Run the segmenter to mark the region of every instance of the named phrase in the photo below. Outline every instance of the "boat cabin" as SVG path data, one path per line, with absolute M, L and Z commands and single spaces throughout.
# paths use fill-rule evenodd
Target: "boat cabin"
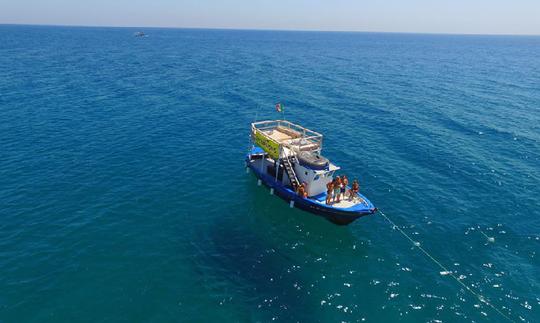
M 300 184 L 306 183 L 308 197 L 314 197 L 325 193 L 327 183 L 333 180 L 334 172 L 340 168 L 321 155 L 323 136 L 319 133 L 285 120 L 253 122 L 251 132 L 252 140 L 260 149 L 256 152 L 251 154 L 253 159 L 258 159 L 255 166 L 261 173 L 272 176 L 284 185 L 291 186 L 295 191 Z

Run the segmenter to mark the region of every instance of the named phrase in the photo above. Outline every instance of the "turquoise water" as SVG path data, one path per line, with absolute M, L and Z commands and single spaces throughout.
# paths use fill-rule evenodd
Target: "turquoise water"
M 292 208 L 257 184 L 253 175 L 245 173 L 243 159 L 248 147 L 249 123 L 255 119 L 278 118 L 272 104 L 283 101 L 287 118 L 325 134 L 324 154 L 361 182 L 363 192 L 400 227 L 464 282 L 513 320 L 533 322 L 540 320 L 540 37 L 447 36 L 387 34 L 146 29 L 149 38 L 133 38 L 133 29 L 0 26 L 0 322 L 208 322 L 217 321 L 384 322 L 506 322 L 505 318 L 473 296 L 414 247 L 380 215 L 362 218 L 348 227 L 338 227 L 318 217 Z

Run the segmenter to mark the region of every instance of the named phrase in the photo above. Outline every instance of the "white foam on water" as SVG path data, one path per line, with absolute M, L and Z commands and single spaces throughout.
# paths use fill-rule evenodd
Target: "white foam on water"
M 522 304 L 521 304 L 522 306 L 529 310 L 533 309 L 532 308 L 532 306 L 526 301 Z
M 375 280 L 373 280 L 369 283 L 372 285 L 376 285 L 380 284 L 380 281 L 373 279 Z

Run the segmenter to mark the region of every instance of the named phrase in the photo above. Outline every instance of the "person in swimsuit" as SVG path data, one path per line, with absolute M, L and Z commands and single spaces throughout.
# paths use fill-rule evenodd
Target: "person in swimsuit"
M 328 205 L 331 203 L 333 191 L 333 182 L 331 181 L 329 182 L 328 182 L 326 186 L 327 186 L 327 190 L 326 203 Z
M 346 191 L 348 183 L 348 179 L 344 174 L 342 177 L 342 186 L 340 190 L 340 194 L 342 199 L 345 199 L 346 197 Z
M 353 199 L 358 196 L 357 195 L 359 191 L 359 184 L 357 180 L 355 179 L 353 182 L 352 187 L 350 191 L 350 200 L 354 200 Z
M 303 182 L 301 186 L 302 186 L 303 190 L 303 192 L 302 196 L 305 198 L 309 197 L 308 196 L 307 189 L 307 183 L 305 182 Z
M 303 185 L 299 185 L 301 186 L 298 186 L 297 190 L 297 194 L 302 197 L 303 197 L 305 192 L 304 190 L 304 186 Z
M 341 188 L 342 184 L 341 179 L 338 175 L 334 181 L 334 202 L 340 203 L 340 196 Z

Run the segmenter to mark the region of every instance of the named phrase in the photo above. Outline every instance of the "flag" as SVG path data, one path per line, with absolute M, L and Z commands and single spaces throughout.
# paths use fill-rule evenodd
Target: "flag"
M 280 103 L 278 103 L 274 106 L 276 107 L 276 111 L 279 112 L 283 112 L 284 108 L 282 104 Z

